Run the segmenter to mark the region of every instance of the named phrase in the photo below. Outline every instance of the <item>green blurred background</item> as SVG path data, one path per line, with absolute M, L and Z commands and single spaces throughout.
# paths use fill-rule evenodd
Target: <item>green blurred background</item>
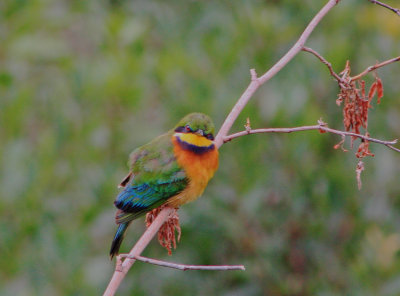
M 255 68 L 260 75 L 276 62 L 293 44 L 309 21 L 325 2 L 316 0 L 230 1 L 17 0 L 0 2 L 0 295 L 98 295 L 103 292 L 114 270 L 108 256 L 109 246 L 115 230 L 113 201 L 118 191 L 116 186 L 127 173 L 126 162 L 130 151 L 169 129 L 186 113 L 196 111 L 208 113 L 219 127 L 249 82 L 249 68 Z M 171 258 L 154 240 L 144 252 L 145 256 L 189 264 L 245 264 L 246 271 L 217 272 L 172 270 L 139 262 L 135 264 L 120 288 L 118 295 L 400 295 L 400 155 L 380 145 L 370 144 L 375 157 L 366 159 L 362 190 L 358 191 L 355 176 L 356 158 L 353 153 L 332 149 L 341 137 L 312 131 L 303 133 L 254 135 L 239 138 L 220 148 L 220 168 L 201 199 L 180 209 L 182 239 Z M 320 117 L 333 128 L 343 129 L 341 110 L 335 103 L 338 87 L 323 64 L 308 53 L 300 53 L 286 68 L 258 90 L 233 127 L 231 132 L 242 130 L 246 117 L 250 117 L 253 127 L 286 127 L 315 124 Z M 371 64 L 400 55 L 400 19 L 394 13 L 363 0 L 344 0 L 333 9 L 312 34 L 307 44 L 325 56 L 339 73 L 349 58 L 355 75 Z M 382 103 L 370 110 L 369 131 L 374 138 L 389 139 L 400 137 L 400 66 L 398 62 L 379 70 L 386 91 Z M 127 252 L 144 230 L 143 219 L 138 219 L 129 230 L 121 250 Z M 398 0 L 387 0 L 387 4 L 398 5 Z

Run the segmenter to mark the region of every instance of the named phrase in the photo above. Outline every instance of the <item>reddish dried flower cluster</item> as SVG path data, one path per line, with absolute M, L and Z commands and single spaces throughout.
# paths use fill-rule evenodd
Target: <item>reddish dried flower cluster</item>
M 363 139 L 361 142 L 361 143 L 358 148 L 356 155 L 357 158 L 363 158 L 367 156 L 372 156 L 373 158 L 374 154 L 369 150 L 369 141 Z M 369 133 L 367 131 L 365 135 L 365 136 L 369 137 Z
M 176 210 L 174 212 L 168 219 L 160 228 L 158 232 L 158 240 L 161 245 L 162 246 L 167 249 L 169 255 L 173 254 L 172 253 L 172 245 L 175 250 L 176 246 L 175 229 L 177 231 L 178 235 L 177 241 L 179 242 L 181 235 L 181 230 L 179 222 L 179 216 Z M 151 211 L 146 214 L 146 227 L 150 226 L 154 220 L 165 206 L 165 205 L 157 208 Z
M 359 135 L 362 127 L 365 131 L 365 136 L 369 138 L 368 127 L 368 112 L 371 107 L 371 102 L 376 93 L 377 95 L 377 103 L 379 104 L 383 95 L 383 88 L 381 79 L 375 73 L 375 80 L 372 84 L 366 96 L 365 80 L 361 80 L 362 75 L 361 74 L 353 78 L 350 75 L 351 70 L 349 61 L 347 61 L 345 68 L 340 74 L 341 76 L 339 81 L 340 91 L 336 102 L 339 107 L 344 102 L 343 111 L 343 120 L 346 131 L 350 131 Z M 356 176 L 359 190 L 362 185 L 361 178 L 361 174 L 364 170 L 364 163 L 360 160 L 367 156 L 375 156 L 369 149 L 369 141 L 363 139 L 360 144 L 357 150 L 356 157 L 360 159 L 356 168 Z M 344 150 L 343 145 L 344 139 L 334 146 L 335 150 L 340 147 Z M 356 137 L 351 137 L 351 148 L 353 144 Z
M 377 103 L 379 104 L 381 99 L 383 96 L 383 88 L 381 79 L 375 74 L 375 80 L 372 84 L 368 92 L 368 96 L 366 93 L 365 81 L 358 79 L 354 81 L 350 75 L 351 70 L 349 61 L 347 61 L 345 68 L 340 74 L 342 79 L 339 81 L 340 91 L 336 102 L 339 106 L 344 102 L 343 111 L 343 120 L 346 131 L 350 131 L 354 133 L 361 134 L 361 128 L 365 129 L 365 136 L 369 137 L 368 130 L 368 112 L 371 107 L 371 101 L 376 93 L 378 98 Z M 358 149 L 356 155 L 358 158 L 362 158 L 366 156 L 374 156 L 369 149 L 369 141 L 363 140 Z M 342 142 L 334 146 L 335 149 L 341 147 Z M 351 147 L 353 143 L 356 137 L 351 137 Z

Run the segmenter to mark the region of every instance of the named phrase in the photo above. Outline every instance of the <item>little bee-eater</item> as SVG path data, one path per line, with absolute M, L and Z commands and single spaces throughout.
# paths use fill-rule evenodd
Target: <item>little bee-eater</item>
M 133 220 L 158 207 L 165 204 L 176 208 L 199 197 L 218 168 L 218 151 L 214 143 L 214 125 L 212 121 L 207 115 L 199 113 L 191 113 L 182 119 L 175 128 L 133 151 L 128 162 L 131 171 L 119 185 L 124 188 L 117 197 L 114 203 L 118 210 L 116 214 L 116 223 L 119 225 L 112 243 L 110 253 L 111 258 L 118 253 L 126 229 Z

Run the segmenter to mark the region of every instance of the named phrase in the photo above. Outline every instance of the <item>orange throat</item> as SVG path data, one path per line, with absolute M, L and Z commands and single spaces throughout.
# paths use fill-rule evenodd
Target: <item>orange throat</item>
M 181 205 L 196 199 L 202 194 L 209 181 L 213 176 L 218 167 L 218 151 L 213 142 L 212 141 L 200 136 L 192 134 L 188 136 L 185 134 L 173 134 L 172 139 L 174 150 L 174 154 L 178 163 L 185 171 L 189 180 L 188 186 L 179 194 L 169 199 L 168 204 L 173 207 L 178 207 Z

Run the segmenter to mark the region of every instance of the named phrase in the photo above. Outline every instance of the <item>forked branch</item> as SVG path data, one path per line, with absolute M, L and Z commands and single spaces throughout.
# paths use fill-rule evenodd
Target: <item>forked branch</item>
M 307 47 L 303 47 L 302 51 L 308 52 L 312 54 L 318 58 L 321 62 L 327 66 L 330 72 L 331 76 L 335 78 L 338 82 L 338 83 L 343 85 L 347 82 L 342 78 L 334 71 L 330 62 L 329 62 L 321 55 L 316 51 L 312 49 Z M 396 62 L 400 61 L 400 56 L 393 58 L 380 63 L 375 63 L 377 64 L 368 67 L 362 72 L 357 75 L 350 77 L 350 82 L 358 80 L 367 74 L 377 69 Z
M 118 258 L 117 261 L 116 268 L 107 288 L 103 295 L 107 296 L 114 295 L 125 276 L 131 267 L 136 261 L 135 256 L 139 256 L 161 227 L 167 219 L 175 210 L 175 209 L 169 207 L 165 207 L 159 214 L 155 219 L 152 224 L 148 227 L 141 237 L 134 246 L 129 253 L 130 258 L 127 258 L 122 262 L 121 258 Z
M 258 78 L 254 70 L 251 71 L 251 81 L 249 85 L 237 102 L 225 120 L 215 139 L 215 142 L 218 148 L 223 144 L 224 137 L 226 136 L 239 115 L 257 89 L 275 75 L 290 61 L 303 49 L 305 43 L 314 29 L 323 18 L 340 0 L 329 0 L 325 6 L 317 13 L 308 25 L 297 41 L 287 53 L 274 65 L 264 74 Z

